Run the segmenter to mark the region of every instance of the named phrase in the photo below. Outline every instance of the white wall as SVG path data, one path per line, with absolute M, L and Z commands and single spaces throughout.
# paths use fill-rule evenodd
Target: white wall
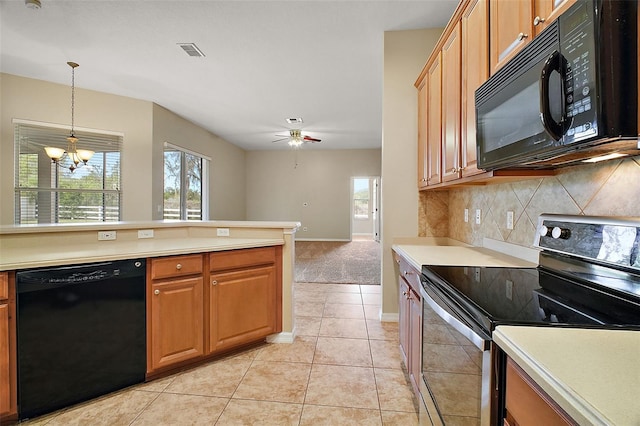
M 382 220 L 382 319 L 392 320 L 397 319 L 398 307 L 398 292 L 391 250 L 392 240 L 397 237 L 418 235 L 417 148 L 417 91 L 414 84 L 443 29 L 427 29 L 408 31 L 385 32 L 384 43 L 383 133 L 382 150 L 382 174 L 381 178 Z
M 303 146 L 300 150 L 278 151 L 250 151 L 246 153 L 246 187 L 247 220 L 274 220 L 297 221 L 302 222 L 302 227 L 296 234 L 296 239 L 323 240 L 349 240 L 351 223 L 351 176 L 378 176 L 381 170 L 381 153 L 380 149 L 362 150 L 306 150 Z

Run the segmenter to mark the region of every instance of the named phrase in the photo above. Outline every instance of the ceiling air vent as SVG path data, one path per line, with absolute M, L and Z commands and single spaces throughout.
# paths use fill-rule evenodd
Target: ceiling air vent
M 178 44 L 189 56 L 194 57 L 203 57 L 205 56 L 202 52 L 195 44 L 196 43 L 178 43 Z

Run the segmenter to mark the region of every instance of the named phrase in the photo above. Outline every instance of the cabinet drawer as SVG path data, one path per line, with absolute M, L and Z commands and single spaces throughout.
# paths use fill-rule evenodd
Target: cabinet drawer
M 506 398 L 507 424 L 512 423 L 526 425 L 527 424 L 536 424 L 554 426 L 563 426 L 575 424 L 553 400 L 533 382 L 534 381 L 509 358 L 507 362 L 506 375 Z
M 396 260 L 398 263 L 399 269 L 399 273 L 409 284 L 414 292 L 419 295 L 421 286 L 420 277 L 421 272 L 417 270 L 405 259 L 401 256 L 397 255 Z
M 201 274 L 203 271 L 203 260 L 202 255 L 197 254 L 195 255 L 175 256 L 160 258 L 155 258 L 151 260 L 151 278 L 155 280 L 165 278 L 197 274 Z
M 276 246 L 264 247 L 247 249 L 223 251 L 210 253 L 209 260 L 210 271 L 217 271 L 271 264 L 275 263 L 276 257 Z
M 0 301 L 8 299 L 8 273 L 6 272 L 0 272 Z

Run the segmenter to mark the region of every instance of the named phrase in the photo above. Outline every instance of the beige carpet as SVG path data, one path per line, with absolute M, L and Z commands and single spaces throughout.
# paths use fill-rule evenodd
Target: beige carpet
M 351 242 L 302 241 L 295 242 L 295 281 L 300 282 L 380 285 L 380 256 L 381 252 L 380 243 L 370 240 L 355 240 Z

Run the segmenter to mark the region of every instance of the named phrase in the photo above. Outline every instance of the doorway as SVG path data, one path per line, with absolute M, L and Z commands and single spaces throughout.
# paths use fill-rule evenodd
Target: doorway
M 380 190 L 379 184 L 380 178 L 376 177 L 364 176 L 366 177 L 351 177 L 351 240 L 374 240 L 379 242 L 380 237 L 379 202 L 380 198 L 379 194 Z

